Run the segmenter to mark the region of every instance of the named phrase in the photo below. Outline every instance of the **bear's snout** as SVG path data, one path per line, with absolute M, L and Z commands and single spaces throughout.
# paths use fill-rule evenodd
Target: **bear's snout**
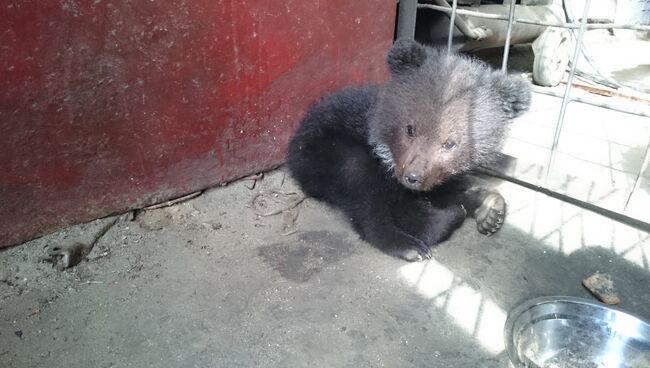
M 414 168 L 405 168 L 400 178 L 400 181 L 406 188 L 417 191 L 427 191 L 443 182 L 450 174 L 445 171 L 441 166 L 434 166 L 427 169 L 421 170 Z
M 404 175 L 404 182 L 406 186 L 410 188 L 415 190 L 419 190 L 421 188 L 423 181 L 423 175 L 419 173 L 411 171 L 407 171 Z
M 429 164 L 426 153 L 418 150 L 421 145 L 413 145 L 408 151 L 403 165 L 401 173 L 398 177 L 404 186 L 412 190 L 420 191 L 425 189 L 425 183 L 427 180 L 427 168 Z

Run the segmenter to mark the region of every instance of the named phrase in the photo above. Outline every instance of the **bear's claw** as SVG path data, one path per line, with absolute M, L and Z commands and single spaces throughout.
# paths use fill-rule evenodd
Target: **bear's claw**
M 403 249 L 400 250 L 398 256 L 403 259 L 410 262 L 421 262 L 432 258 L 432 254 L 430 249 L 425 243 L 418 239 L 414 238 L 411 244 L 405 245 Z

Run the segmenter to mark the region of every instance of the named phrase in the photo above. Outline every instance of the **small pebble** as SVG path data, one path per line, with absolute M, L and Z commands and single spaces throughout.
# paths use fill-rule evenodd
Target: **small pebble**
M 596 298 L 605 303 L 611 305 L 615 305 L 620 303 L 619 297 L 615 289 L 611 276 L 603 273 L 597 272 L 582 281 L 583 286 L 589 290 Z

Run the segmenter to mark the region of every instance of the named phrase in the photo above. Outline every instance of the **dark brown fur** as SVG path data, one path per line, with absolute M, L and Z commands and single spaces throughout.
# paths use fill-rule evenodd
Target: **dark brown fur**
M 492 70 L 484 64 L 458 55 L 447 56 L 443 51 L 425 47 L 413 41 L 399 40 L 390 50 L 387 60 L 392 74 L 391 80 L 383 85 L 342 90 L 326 97 L 309 110 L 291 141 L 287 161 L 288 167 L 306 194 L 323 200 L 343 210 L 363 237 L 376 247 L 392 255 L 412 261 L 430 257 L 429 247 L 447 239 L 462 223 L 467 214 L 476 217 L 480 232 L 491 234 L 502 225 L 506 204 L 498 193 L 468 186 L 465 174 L 477 166 L 493 161 L 504 140 L 507 122 L 527 110 L 530 100 L 530 91 L 526 82 Z

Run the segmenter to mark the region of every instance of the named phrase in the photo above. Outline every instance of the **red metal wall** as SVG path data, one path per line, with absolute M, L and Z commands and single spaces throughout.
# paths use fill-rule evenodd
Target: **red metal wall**
M 235 1 L 203 0 L 156 1 L 124 0 L 5 0 L 0 6 L 0 247 L 11 245 L 61 227 L 171 198 L 280 164 L 289 138 L 305 108 L 320 95 L 341 86 L 385 79 L 384 57 L 394 30 L 395 1 L 305 0 L 296 1 L 278 0 Z

